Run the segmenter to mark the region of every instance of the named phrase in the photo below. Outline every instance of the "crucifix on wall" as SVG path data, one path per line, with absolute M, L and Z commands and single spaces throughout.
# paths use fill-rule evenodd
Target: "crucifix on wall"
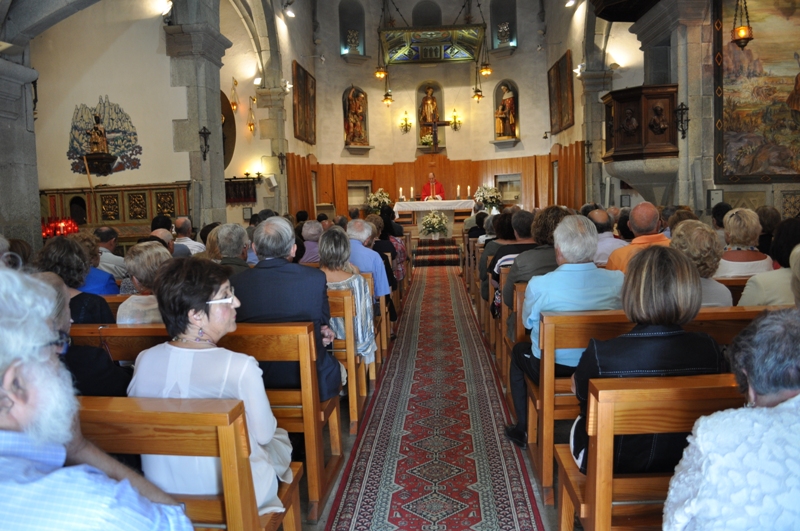
M 438 153 L 438 127 L 441 126 L 445 127 L 450 125 L 451 121 L 434 121 L 432 122 L 423 122 L 419 125 L 431 128 L 432 141 L 431 148 L 431 153 Z

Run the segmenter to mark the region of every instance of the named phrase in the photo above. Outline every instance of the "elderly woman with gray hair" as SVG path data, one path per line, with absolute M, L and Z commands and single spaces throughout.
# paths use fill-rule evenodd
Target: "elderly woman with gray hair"
M 674 227 L 670 243 L 670 247 L 677 249 L 685 254 L 697 267 L 700 277 L 700 284 L 702 295 L 702 306 L 719 306 L 726 307 L 733 306 L 732 295 L 729 289 L 724 285 L 712 278 L 717 270 L 723 253 L 723 248 L 713 229 L 708 225 L 696 220 L 685 220 Z
M 120 304 L 117 314 L 117 324 L 140 324 L 163 323 L 158 307 L 158 303 L 153 292 L 157 272 L 160 266 L 172 258 L 168 250 L 158 242 L 144 242 L 131 247 L 125 255 L 125 265 L 138 294 L 132 295 Z
M 298 263 L 314 263 L 320 261 L 319 244 L 320 237 L 324 231 L 321 223 L 315 220 L 309 220 L 304 223 L 302 229 L 302 238 L 303 236 L 306 251 Z
M 800 313 L 797 308 L 763 313 L 737 336 L 726 353 L 740 389 L 748 399 L 748 407 L 723 411 L 698 419 L 671 482 L 664 509 L 663 530 L 678 531 L 701 529 L 760 529 L 783 530 L 796 529 L 800 520 L 800 482 L 798 476 L 800 445 L 797 428 L 800 415 Z
M 349 261 L 350 257 L 350 244 L 349 237 L 341 227 L 333 226 L 322 234 L 319 240 L 320 270 L 326 274 L 328 290 L 350 290 L 353 294 L 356 304 L 356 318 L 355 329 L 357 354 L 363 357 L 366 364 L 374 362 L 377 346 L 374 335 L 372 304 L 367 281 Z M 346 335 L 343 318 L 330 318 L 330 327 L 334 332 L 337 339 L 344 339 Z

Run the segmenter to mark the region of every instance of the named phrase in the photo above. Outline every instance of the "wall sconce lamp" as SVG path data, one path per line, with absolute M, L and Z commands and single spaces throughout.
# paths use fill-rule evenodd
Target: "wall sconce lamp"
M 753 32 L 749 20 L 749 15 L 746 0 L 737 0 L 733 22 L 733 28 L 731 32 L 731 40 L 743 50 L 753 38 Z
M 407 134 L 410 130 L 412 126 L 411 122 L 408 120 L 407 111 L 404 112 L 404 117 L 401 121 L 399 126 L 402 133 L 403 134 Z
M 545 131 L 542 138 L 545 139 L 549 139 L 548 134 L 550 134 L 553 132 L 549 131 Z
M 208 143 L 208 139 L 211 133 L 207 128 L 208 127 L 203 126 L 199 133 L 203 141 L 203 145 L 200 146 L 200 148 L 204 161 L 207 160 L 207 155 L 210 150 L 210 147 Z
M 457 113 L 456 109 L 454 109 L 453 112 L 451 123 L 451 129 L 456 132 L 460 130 L 462 126 L 462 120 L 459 119 Z
M 677 130 L 681 133 L 681 138 L 685 140 L 688 129 L 689 120 L 688 115 L 689 108 L 682 102 L 675 110 L 677 126 Z
M 230 104 L 233 111 L 236 112 L 238 105 L 239 101 L 238 96 L 236 89 L 238 85 L 238 81 L 234 78 L 232 78 L 232 86 L 230 94 Z
M 289 81 L 285 79 L 281 79 L 281 86 L 283 90 L 287 95 L 293 87 L 293 85 Z
M 283 153 L 279 153 L 277 156 L 279 164 L 279 170 L 281 174 L 283 174 L 286 167 L 286 162 L 287 156 Z
M 294 0 L 286 0 L 283 5 L 282 9 L 283 9 L 285 15 L 291 18 L 295 18 L 295 14 L 291 6 L 294 2 Z
M 584 63 L 580 63 L 573 71 L 579 78 L 583 72 L 584 72 L 586 68 L 586 64 Z
M 162 11 L 163 23 L 169 26 L 173 25 L 172 14 L 173 4 L 172 0 L 168 0 L 164 3 L 164 7 Z
M 251 96 L 249 97 L 250 103 L 248 115 L 247 126 L 250 132 L 254 132 L 256 126 L 255 122 L 255 118 L 253 108 L 253 104 L 256 103 L 256 98 Z
M 576 1 L 574 0 L 567 0 L 565 7 L 571 7 L 575 5 Z

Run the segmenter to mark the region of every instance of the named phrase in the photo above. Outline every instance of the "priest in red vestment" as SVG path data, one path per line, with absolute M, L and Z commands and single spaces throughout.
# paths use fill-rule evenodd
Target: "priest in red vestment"
M 428 182 L 423 186 L 421 198 L 422 201 L 431 200 L 444 200 L 444 188 L 442 184 L 436 181 L 435 174 L 432 172 L 428 174 Z

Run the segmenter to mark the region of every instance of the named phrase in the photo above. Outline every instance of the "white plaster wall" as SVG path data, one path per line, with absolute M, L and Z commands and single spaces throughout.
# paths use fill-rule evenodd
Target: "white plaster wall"
M 606 50 L 606 68 L 610 68 L 613 63 L 620 65 L 614 72 L 612 78 L 612 90 L 616 90 L 643 85 L 644 81 L 644 55 L 640 48 L 640 43 L 635 35 L 629 31 L 633 23 L 613 23 L 610 32 Z
M 37 118 L 35 125 L 40 189 L 82 187 L 88 184 L 86 175 L 70 172 L 71 161 L 66 158 L 72 118 L 76 105 L 84 104 L 94 108 L 101 96 L 108 95 L 111 101 L 120 105 L 130 116 L 143 150 L 139 169 L 115 173 L 107 177 L 93 177 L 94 184 L 111 184 L 115 185 L 171 182 L 189 179 L 189 162 L 187 153 L 174 153 L 172 145 L 172 119 L 186 119 L 186 88 L 170 86 L 170 58 L 166 56 L 162 17 L 163 0 L 103 0 L 54 26 L 31 41 L 31 66 L 39 72 Z
M 365 11 L 366 53 L 372 58 L 361 65 L 348 64 L 340 57 L 339 38 L 338 1 L 319 2 L 320 35 L 322 43 L 316 48 L 328 58 L 325 64 L 315 63 L 317 86 L 317 138 L 316 155 L 321 163 L 354 164 L 387 164 L 413 161 L 417 155 L 415 134 L 417 122 L 416 93 L 419 86 L 427 81 L 435 81 L 443 87 L 443 95 L 438 101 L 441 118 L 450 120 L 454 107 L 464 124 L 460 132 L 446 131 L 447 157 L 453 160 L 480 160 L 526 156 L 550 152 L 550 143 L 541 137 L 549 118 L 546 75 L 546 52 L 537 52 L 537 45 L 544 41 L 536 31 L 542 27 L 537 18 L 537 9 L 530 8 L 525 0 L 517 0 L 518 30 L 518 48 L 512 57 L 491 59 L 493 74 L 481 80 L 484 98 L 480 104 L 471 99 L 474 82 L 474 63 L 459 64 L 407 65 L 390 67 L 390 81 L 394 102 L 389 108 L 383 106 L 384 82 L 374 78 L 378 52 L 377 28 L 380 18 L 380 4 L 362 1 Z M 369 103 L 369 144 L 375 147 L 368 155 L 351 155 L 344 149 L 343 128 L 342 94 L 353 83 L 367 92 Z M 518 101 L 521 142 L 511 149 L 498 149 L 492 144 L 494 127 L 493 91 L 501 79 L 510 79 L 520 87 Z M 440 2 L 443 25 L 453 24 L 462 3 Z M 287 97 L 287 134 L 291 151 L 305 153 L 303 143 L 294 140 L 291 128 L 291 105 Z M 292 54 L 307 48 L 291 39 L 288 50 L 281 39 L 283 59 L 290 72 Z M 404 136 L 398 126 L 406 111 L 414 124 L 412 131 Z M 410 24 L 413 2 L 397 2 L 402 14 Z M 480 24 L 480 16 L 473 4 L 473 19 Z M 392 13 L 399 27 L 404 24 L 396 12 Z M 488 23 L 488 3 L 482 6 Z

